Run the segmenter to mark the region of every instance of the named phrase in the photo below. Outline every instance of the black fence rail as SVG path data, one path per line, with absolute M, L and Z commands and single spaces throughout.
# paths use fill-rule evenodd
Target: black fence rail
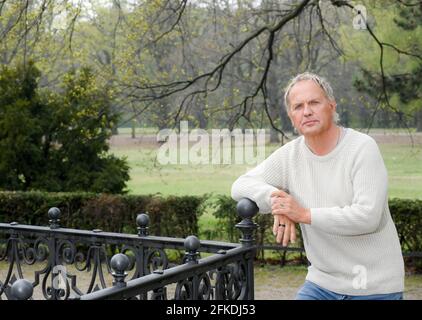
M 243 300 L 254 300 L 254 284 L 253 261 L 257 250 L 253 235 L 257 225 L 251 220 L 258 210 L 255 203 L 247 199 L 242 199 L 237 205 L 238 213 L 243 220 L 235 226 L 243 233 L 239 244 L 213 241 L 201 241 L 193 235 L 185 238 L 156 237 L 148 234 L 149 217 L 145 214 L 137 215 L 138 235 L 103 232 L 97 229 L 90 231 L 64 228 L 60 227 L 60 210 L 52 207 L 48 213 L 50 219 L 48 227 L 21 225 L 16 222 L 0 224 L 0 300 L 7 299 L 11 300 L 42 299 L 53 300 L 136 299 L 143 300 L 150 299 L 157 300 L 164 299 L 189 300 L 212 299 Z M 170 262 L 168 254 L 169 249 L 185 250 L 180 265 Z M 202 253 L 210 256 L 201 258 Z

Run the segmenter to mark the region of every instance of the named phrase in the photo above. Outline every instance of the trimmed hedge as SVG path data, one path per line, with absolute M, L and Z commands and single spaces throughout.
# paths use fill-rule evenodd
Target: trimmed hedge
M 7 223 L 14 221 L 19 223 L 43 226 L 48 225 L 48 210 L 52 207 L 58 207 L 62 213 L 60 224 L 64 227 L 88 230 L 99 229 L 110 232 L 123 232 L 135 234 L 137 232 L 136 217 L 138 213 L 148 213 L 150 217 L 149 233 L 158 236 L 181 237 L 198 234 L 198 218 L 203 212 L 204 197 L 185 196 L 177 197 L 173 196 L 165 197 L 158 195 L 119 195 L 84 193 L 57 193 L 35 192 L 0 192 L 0 222 Z
M 399 237 L 403 252 L 422 252 L 422 200 L 411 200 L 394 198 L 389 200 L 389 205 L 392 216 L 398 231 Z
M 117 195 L 86 193 L 57 193 L 35 192 L 0 192 L 0 222 L 6 223 L 14 221 L 24 224 L 41 225 L 48 225 L 48 209 L 55 206 L 60 208 L 62 214 L 60 223 L 64 227 L 89 230 L 96 229 L 113 232 L 137 233 L 136 214 L 149 212 L 150 220 L 150 234 L 158 236 L 183 237 L 193 234 L 198 235 L 198 219 L 206 207 L 210 207 L 213 214 L 219 221 L 220 230 L 223 234 L 223 238 L 233 242 L 239 242 L 240 234 L 234 225 L 240 221 L 236 211 L 236 203 L 228 196 L 220 195 L 208 200 L 209 195 L 199 196 L 171 196 L 165 197 L 158 195 Z M 422 200 L 411 200 L 394 198 L 389 200 L 389 207 L 398 232 L 403 252 L 422 252 Z M 273 220 L 271 215 L 258 215 L 254 220 L 260 225 L 257 234 L 257 244 L 274 243 L 274 238 L 271 232 Z M 300 230 L 298 227 L 298 242 L 296 246 L 301 246 Z

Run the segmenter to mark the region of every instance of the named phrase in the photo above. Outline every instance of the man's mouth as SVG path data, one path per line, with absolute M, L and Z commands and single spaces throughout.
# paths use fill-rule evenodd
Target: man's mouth
M 312 124 L 318 122 L 317 120 L 310 120 L 305 122 L 304 121 L 303 125 L 307 125 Z

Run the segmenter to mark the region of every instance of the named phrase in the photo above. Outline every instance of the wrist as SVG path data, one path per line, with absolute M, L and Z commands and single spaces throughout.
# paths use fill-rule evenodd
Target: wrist
M 311 213 L 310 209 L 304 208 L 301 221 L 300 222 L 305 224 L 309 224 L 310 226 L 311 222 Z

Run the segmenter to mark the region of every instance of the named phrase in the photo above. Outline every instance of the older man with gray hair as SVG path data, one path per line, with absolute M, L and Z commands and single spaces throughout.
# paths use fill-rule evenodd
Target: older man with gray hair
M 279 148 L 258 166 L 238 178 L 232 186 L 232 198 L 237 201 L 245 197 L 256 202 L 261 213 L 272 213 L 274 217 L 273 231 L 277 241 L 287 245 L 295 240 L 295 224 L 300 223 L 305 250 L 310 264 L 305 283 L 296 295 L 296 299 L 316 300 L 333 299 L 403 299 L 404 281 L 404 264 L 397 232 L 389 211 L 387 194 L 388 180 L 386 168 L 376 142 L 369 136 L 349 128 L 339 127 L 335 100 L 331 86 L 324 78 L 312 73 L 302 73 L 292 79 L 285 90 L 285 104 L 289 118 L 300 136 Z

